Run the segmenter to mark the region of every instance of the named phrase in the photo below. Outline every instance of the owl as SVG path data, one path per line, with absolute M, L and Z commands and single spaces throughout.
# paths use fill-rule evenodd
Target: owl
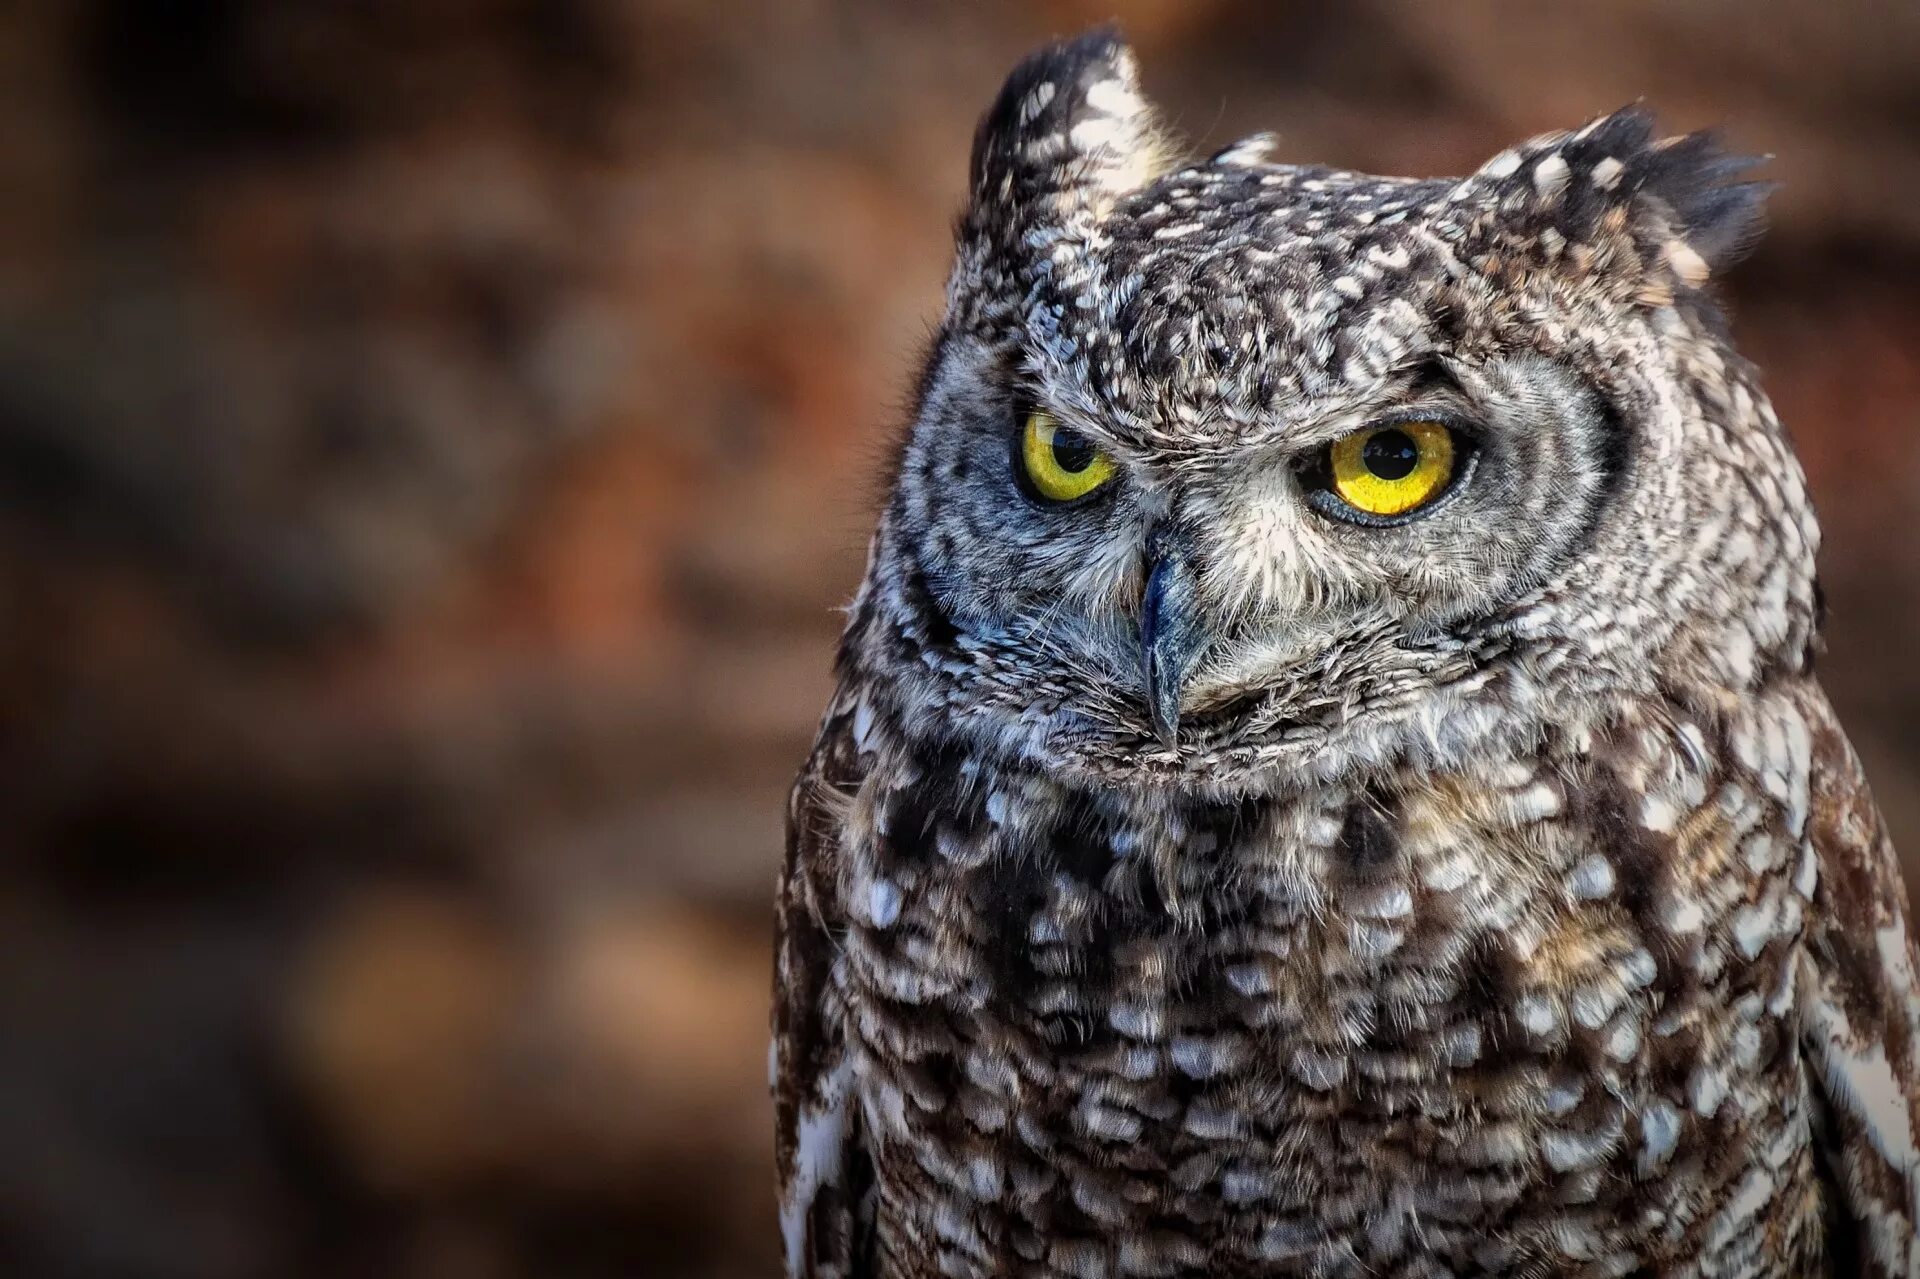
M 1817 680 L 1817 528 L 1788 438 L 1710 298 L 1713 281 L 1755 241 L 1766 187 L 1705 134 L 1663 139 L 1637 108 L 1514 146 L 1463 179 L 1384 178 L 1273 162 L 1264 137 L 1183 162 L 1142 97 L 1129 49 L 1107 31 L 1042 50 L 1016 69 L 978 128 L 951 283 L 837 662 L 838 687 L 792 797 L 779 909 L 773 1062 L 781 1229 L 790 1276 L 1920 1276 L 1920 1000 L 1896 859 L 1857 762 Z

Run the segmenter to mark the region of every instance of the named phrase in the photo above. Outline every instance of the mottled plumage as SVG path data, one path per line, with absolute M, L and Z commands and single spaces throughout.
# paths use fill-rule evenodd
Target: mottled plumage
M 1896 862 L 1845 737 L 1815 679 L 1817 526 L 1785 435 L 1704 290 L 1754 239 L 1763 189 L 1703 135 L 1662 141 L 1634 109 L 1513 148 L 1465 179 L 1397 180 L 1271 163 L 1259 139 L 1179 168 L 1138 93 L 1129 52 L 1101 33 L 1029 58 L 981 124 L 948 304 L 840 655 L 839 687 L 794 793 L 781 898 L 775 1036 L 782 1220 L 790 1275 L 1920 1276 L 1915 1131 L 1920 1008 Z M 1353 522 L 1310 500 L 1314 459 L 1361 426 L 1415 416 L 1462 424 L 1473 451 L 1444 497 L 1406 520 Z M 1114 459 L 1119 477 L 1089 501 L 1049 505 L 1022 493 L 1012 441 L 1035 405 Z

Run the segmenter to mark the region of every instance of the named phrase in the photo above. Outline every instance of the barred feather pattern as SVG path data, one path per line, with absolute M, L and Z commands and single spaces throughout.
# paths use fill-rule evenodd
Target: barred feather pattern
M 1816 751 L 1850 761 L 1821 695 L 1796 676 L 1718 719 L 1630 708 L 1534 753 L 1398 787 L 1326 788 L 1289 798 L 1208 803 L 1087 790 L 915 753 L 883 731 L 855 737 L 850 716 L 827 752 L 858 771 L 836 876 L 844 923 L 831 969 L 842 996 L 866 1150 L 884 1164 L 866 1265 L 881 1274 L 1554 1274 L 1793 1275 L 1822 1273 L 1830 1231 L 1853 1228 L 1818 1174 L 1820 1129 L 1869 1210 L 1861 1274 L 1911 1273 L 1913 986 L 1896 880 L 1873 844 L 1820 844 L 1859 819 L 1852 771 L 1834 788 L 1810 782 Z M 1835 971 L 1875 975 L 1851 1000 L 1829 988 Z

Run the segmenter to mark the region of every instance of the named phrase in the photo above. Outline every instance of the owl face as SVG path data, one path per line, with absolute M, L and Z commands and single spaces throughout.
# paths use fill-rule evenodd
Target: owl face
M 895 691 L 903 719 L 934 735 L 975 737 L 1061 770 L 1150 781 L 1328 775 L 1392 760 L 1472 751 L 1492 732 L 1539 733 L 1580 705 L 1667 679 L 1738 689 L 1807 645 L 1813 539 L 1797 470 L 1768 408 L 1724 340 L 1702 285 L 1752 239 L 1760 189 L 1726 181 L 1744 167 L 1697 138 L 1659 143 L 1636 112 L 1504 152 L 1467 180 L 1406 181 L 1271 164 L 1249 143 L 1191 167 L 1170 167 L 1123 46 L 1097 35 L 1037 56 L 1017 71 L 980 127 L 948 314 L 933 347 L 867 586 L 874 633 L 852 646 Z

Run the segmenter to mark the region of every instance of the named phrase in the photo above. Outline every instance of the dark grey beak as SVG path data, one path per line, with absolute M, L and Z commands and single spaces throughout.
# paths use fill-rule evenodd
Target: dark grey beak
M 1195 592 L 1193 570 L 1181 547 L 1156 535 L 1148 546 L 1148 577 L 1143 600 L 1140 623 L 1147 709 L 1156 735 L 1169 749 L 1177 744 L 1182 691 L 1199 646 L 1192 618 Z

